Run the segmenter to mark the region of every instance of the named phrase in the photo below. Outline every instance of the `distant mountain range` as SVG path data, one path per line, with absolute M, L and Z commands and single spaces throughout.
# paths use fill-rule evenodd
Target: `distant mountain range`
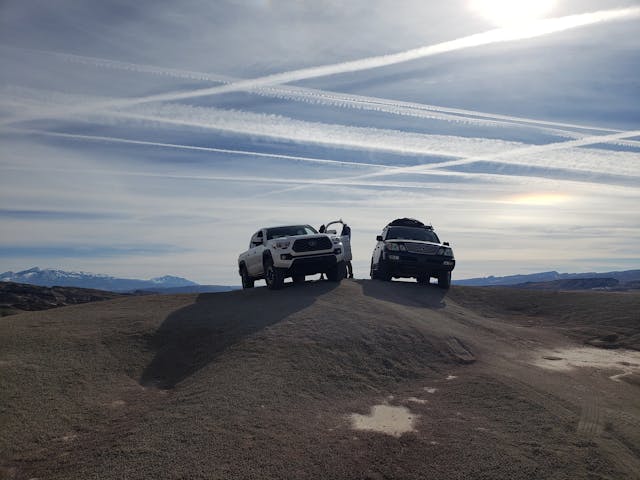
M 499 277 L 492 276 L 459 280 L 454 281 L 455 285 L 478 286 L 509 286 L 531 284 L 539 284 L 547 282 L 555 282 L 559 285 L 563 285 L 563 281 L 585 279 L 613 279 L 617 281 L 619 285 L 634 284 L 640 281 L 640 270 L 627 270 L 602 273 L 591 272 L 587 273 L 560 273 L 553 271 L 522 275 L 514 275 Z
M 168 275 L 147 280 L 119 278 L 101 274 L 95 274 L 84 272 L 73 272 L 51 269 L 41 269 L 36 266 L 27 270 L 16 272 L 9 271 L 0 274 L 0 281 L 11 282 L 49 287 L 53 286 L 87 288 L 115 292 L 130 292 L 139 291 L 159 293 L 201 293 L 233 290 L 238 287 L 214 285 L 201 285 L 181 277 Z
M 70 272 L 61 270 L 33 268 L 18 272 L 9 271 L 0 274 L 0 282 L 11 282 L 49 287 L 55 286 L 85 288 L 115 292 L 160 293 L 203 293 L 227 291 L 238 289 L 238 286 L 213 285 L 201 285 L 184 278 L 168 275 L 147 280 L 119 278 L 106 275 L 83 272 Z M 467 286 L 521 286 L 525 288 L 556 288 L 577 289 L 626 287 L 637 288 L 640 283 L 640 270 L 628 270 L 602 273 L 560 273 L 553 271 L 521 275 L 514 275 L 498 277 L 494 276 L 457 280 L 453 284 Z M 586 283 L 586 279 L 593 279 Z M 594 279 L 601 279 L 598 283 Z

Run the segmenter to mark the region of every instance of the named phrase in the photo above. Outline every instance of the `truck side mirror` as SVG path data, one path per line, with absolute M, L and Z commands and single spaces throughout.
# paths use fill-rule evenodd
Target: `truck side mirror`
M 383 241 L 383 239 L 381 235 L 378 235 L 376 238 L 377 241 Z

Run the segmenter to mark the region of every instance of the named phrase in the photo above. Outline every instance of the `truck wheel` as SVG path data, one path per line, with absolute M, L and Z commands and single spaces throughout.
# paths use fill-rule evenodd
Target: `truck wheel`
M 340 282 L 345 276 L 345 266 L 344 262 L 338 262 L 335 266 L 331 267 L 326 273 L 328 280 L 334 282 Z
M 282 288 L 284 282 L 284 278 L 283 271 L 273 265 L 273 260 L 269 257 L 264 264 L 264 273 L 268 289 L 275 290 Z
M 294 275 L 292 278 L 294 284 L 301 284 L 305 282 L 305 275 Z
M 448 272 L 441 272 L 438 276 L 438 286 L 443 289 L 447 289 L 450 288 L 451 280 L 451 273 L 450 271 Z
M 243 264 L 240 271 L 243 289 L 247 289 L 255 287 L 254 286 L 254 281 L 248 274 L 246 267 Z

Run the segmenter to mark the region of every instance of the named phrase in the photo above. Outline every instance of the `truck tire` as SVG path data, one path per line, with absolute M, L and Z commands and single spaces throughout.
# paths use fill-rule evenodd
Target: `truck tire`
M 331 267 L 326 273 L 328 280 L 334 282 L 340 282 L 345 276 L 345 262 L 338 262 L 335 266 Z
M 277 290 L 282 288 L 284 283 L 284 275 L 282 270 L 274 266 L 272 258 L 267 258 L 264 262 L 264 272 L 265 280 L 269 289 L 273 290 Z
M 438 276 L 438 284 L 439 288 L 445 289 L 449 289 L 450 288 L 451 280 L 451 272 L 449 271 L 447 272 L 441 272 Z
M 240 269 L 240 273 L 242 282 L 242 288 L 245 289 L 253 288 L 254 286 L 254 279 L 250 277 L 246 268 L 246 266 L 242 265 Z

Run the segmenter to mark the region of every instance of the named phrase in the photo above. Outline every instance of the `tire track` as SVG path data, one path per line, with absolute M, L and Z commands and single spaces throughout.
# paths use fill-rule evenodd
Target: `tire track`
M 594 395 L 590 395 L 583 403 L 580 418 L 576 430 L 577 433 L 581 436 L 588 439 L 594 439 L 602 433 L 603 429 L 601 411 L 599 404 L 599 399 Z

